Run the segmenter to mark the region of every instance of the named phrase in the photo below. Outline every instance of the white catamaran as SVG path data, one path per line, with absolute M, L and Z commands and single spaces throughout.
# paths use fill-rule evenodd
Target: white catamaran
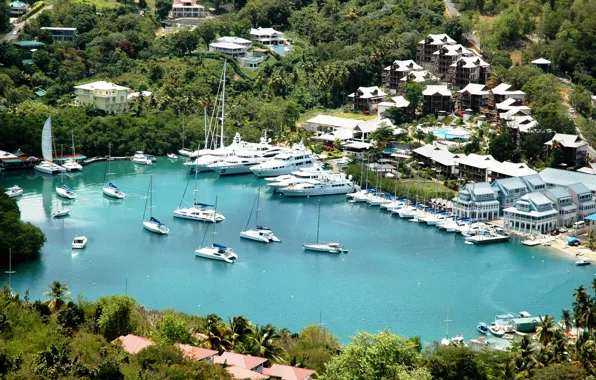
M 103 189 L 103 193 L 107 196 L 114 198 L 123 199 L 126 195 L 124 192 L 120 191 L 118 187 L 111 182 L 110 181 L 110 175 L 113 173 L 110 173 L 111 149 L 111 144 L 109 144 L 109 153 L 106 166 L 106 171 L 104 175 L 104 183 L 106 183 L 106 177 L 107 179 L 107 186 L 104 185 Z
M 75 161 L 75 150 L 74 137 L 74 133 L 75 132 L 71 131 L 71 135 L 72 147 L 71 146 L 72 153 L 72 157 L 63 162 L 62 166 L 68 171 L 81 171 L 84 169 L 83 168 L 80 164 Z
M 55 188 L 57 194 L 62 197 L 65 198 L 72 199 L 76 199 L 76 193 L 69 188 L 64 182 L 64 172 L 62 172 L 61 175 L 61 186 Z
M 213 224 L 212 229 L 212 242 L 211 246 L 202 247 L 196 250 L 195 253 L 196 256 L 220 261 L 224 261 L 228 263 L 234 263 L 238 256 L 232 249 L 223 245 L 215 243 L 216 225 L 217 224 Z M 214 209 L 215 213 L 217 209 L 217 196 L 216 198 Z M 204 234 L 203 240 L 204 242 L 205 236 Z M 204 232 L 207 233 L 207 230 Z
M 316 243 L 310 244 L 303 244 L 304 250 L 333 253 L 341 253 L 343 252 L 347 254 L 348 250 L 344 248 L 337 242 L 332 242 L 326 243 L 320 242 L 319 238 L 320 228 L 320 201 L 318 201 L 318 209 L 317 230 L 317 234 Z
M 42 133 L 41 143 L 42 153 L 44 160 L 34 167 L 34 169 L 40 172 L 47 174 L 54 174 L 66 171 L 64 167 L 58 165 L 53 162 L 52 149 L 52 134 L 51 117 L 48 117 L 45 123 L 43 128 Z
M 280 242 L 282 241 L 272 233 L 271 229 L 258 223 L 259 204 L 260 196 L 260 187 L 257 191 L 257 196 L 250 215 L 246 225 L 245 230 L 240 232 L 240 237 L 246 239 L 253 240 L 266 243 L 273 242 Z M 252 212 L 254 209 L 256 203 L 255 225 L 255 229 L 248 229 L 249 224 L 252 216 Z
M 153 196 L 152 191 L 153 193 L 152 186 L 152 176 L 150 176 L 150 180 L 149 184 L 148 193 L 146 200 L 145 208 L 143 216 L 143 227 L 147 230 L 154 233 L 160 234 L 164 234 L 164 235 L 169 233 L 169 228 L 164 225 L 160 221 L 153 217 L 152 212 L 153 206 L 152 202 Z M 145 221 L 145 217 L 147 209 L 147 205 L 148 201 L 149 203 L 150 216 L 149 221 Z

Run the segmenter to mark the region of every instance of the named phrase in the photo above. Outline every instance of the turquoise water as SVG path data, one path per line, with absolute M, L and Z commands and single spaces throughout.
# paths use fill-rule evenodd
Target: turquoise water
M 245 226 L 258 187 L 265 183 L 251 175 L 219 178 L 214 174 L 200 175 L 200 201 L 211 202 L 219 195 L 219 209 L 227 219 L 218 225 L 217 242 L 230 245 L 240 256 L 234 265 L 194 257 L 194 253 L 210 225 L 172 218 L 172 212 L 179 203 L 189 175 L 180 163 L 160 158 L 153 167 L 139 167 L 126 160 L 112 163 L 113 182 L 128 194 L 126 199 L 118 201 L 104 197 L 101 190 L 105 168 L 102 162 L 85 167 L 85 172 L 65 175 L 66 183 L 78 193 L 78 199 L 70 204 L 71 216 L 57 221 L 50 217 L 53 208 L 60 204 L 53 188 L 60 183 L 60 176 L 51 177 L 32 172 L 0 173 L 0 188 L 19 184 L 26 191 L 18 202 L 24 219 L 41 227 L 49 238 L 39 261 L 16 265 L 13 286 L 20 294 L 29 287 L 32 298 L 42 298 L 48 284 L 56 279 L 65 282 L 76 296 L 80 292 L 93 299 L 109 294 L 128 292 L 149 308 L 175 308 L 191 313 L 247 316 L 257 323 L 270 323 L 297 331 L 307 324 L 322 322 L 344 341 L 357 330 L 375 331 L 387 327 L 400 334 L 422 336 L 426 342 L 444 337 L 446 307 L 450 302 L 450 336 L 461 332 L 468 338 L 475 338 L 477 321 L 491 322 L 494 315 L 525 310 L 535 314 L 560 314 L 561 309 L 571 307 L 573 289 L 581 283 L 588 285 L 595 275 L 592 268 L 575 266 L 572 259 L 556 257 L 548 248 L 527 248 L 518 243 L 482 246 L 466 245 L 461 237 L 439 231 L 435 228 L 408 222 L 365 205 L 347 203 L 344 196 L 322 197 L 321 239 L 338 240 L 350 250 L 348 254 L 336 255 L 305 253 L 300 244 L 316 239 L 317 198 L 287 199 L 267 192 L 262 195 L 260 220 L 271 227 L 284 242 L 268 245 L 239 239 L 239 233 Z M 158 236 L 145 231 L 141 224 L 149 175 L 153 173 L 155 216 L 171 228 L 170 236 Z M 88 248 L 75 255 L 70 248 L 71 239 L 77 234 L 89 237 Z M 7 282 L 6 274 L 1 273 L 0 282 Z M 0 270 L 4 271 L 8 263 L 1 263 Z M 189 190 L 187 200 L 191 202 L 192 194 Z
M 440 129 L 438 130 L 434 130 L 432 133 L 436 136 L 441 138 L 444 139 L 452 140 L 455 139 L 452 135 L 452 137 L 446 137 L 446 134 L 453 129 Z M 466 140 L 469 138 L 465 137 L 462 137 L 462 139 Z

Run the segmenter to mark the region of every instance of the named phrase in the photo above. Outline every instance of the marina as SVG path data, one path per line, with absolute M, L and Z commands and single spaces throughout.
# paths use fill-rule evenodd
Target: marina
M 219 177 L 216 173 L 199 174 L 197 184 L 201 200 L 214 203 L 218 196 L 218 211 L 227 216 L 217 228 L 215 242 L 233 247 L 238 257 L 234 265 L 194 256 L 204 237 L 211 243 L 211 223 L 197 223 L 172 217 L 186 184 L 195 179 L 180 162 L 159 158 L 154 166 L 140 166 L 124 160 L 110 162 L 110 180 L 127 192 L 125 200 L 101 195 L 107 163 L 88 164 L 83 172 L 64 173 L 65 180 L 77 194 L 77 201 L 68 201 L 69 217 L 53 218 L 53 212 L 63 209 L 54 190 L 61 182 L 60 176 L 53 177 L 35 172 L 8 172 L 0 174 L 0 185 L 5 189 L 17 184 L 25 190 L 17 200 L 24 220 L 34 223 L 44 230 L 48 240 L 38 261 L 14 264 L 13 287 L 20 293 L 29 288 L 32 297 L 40 297 L 54 279 L 67 283 L 73 294 L 82 293 L 93 299 L 108 294 L 128 292 L 149 308 L 169 307 L 202 315 L 216 313 L 223 316 L 244 315 L 258 323 L 270 322 L 298 331 L 307 324 L 318 323 L 322 312 L 324 324 L 344 341 L 357 330 L 375 331 L 388 327 L 397 333 L 421 336 L 426 343 L 444 337 L 443 319 L 439 315 L 450 300 L 453 335 L 460 333 L 467 339 L 478 338 L 477 324 L 488 316 L 526 308 L 538 314 L 557 315 L 570 304 L 573 289 L 581 283 L 588 285 L 595 275 L 589 267 L 575 266 L 575 260 L 563 257 L 547 247 L 526 248 L 516 239 L 507 244 L 466 245 L 462 237 L 422 223 L 412 223 L 365 203 L 349 203 L 344 195 L 315 198 L 288 198 L 266 190 L 266 181 L 252 176 Z M 259 220 L 266 222 L 284 242 L 275 244 L 259 244 L 240 237 L 255 201 L 257 188 L 261 188 Z M 349 253 L 338 255 L 303 251 L 302 244 L 315 241 L 319 199 L 321 203 L 321 236 L 349 247 Z M 166 237 L 148 233 L 139 226 L 147 200 L 147 186 L 153 175 L 153 212 L 171 231 Z M 88 242 L 84 250 L 74 253 L 70 247 L 73 236 L 87 236 Z

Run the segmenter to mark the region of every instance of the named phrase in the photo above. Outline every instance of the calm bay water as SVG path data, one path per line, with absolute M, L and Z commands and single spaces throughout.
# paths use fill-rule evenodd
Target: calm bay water
M 19 184 L 25 192 L 18 202 L 23 218 L 43 228 L 48 240 L 38 261 L 14 266 L 13 287 L 22 294 L 27 287 L 32 298 L 42 298 L 48 284 L 55 280 L 65 282 L 75 295 L 81 293 L 92 299 L 125 291 L 149 308 L 173 308 L 192 313 L 216 313 L 222 316 L 244 315 L 257 323 L 270 323 L 297 331 L 307 324 L 318 323 L 321 315 L 323 323 L 344 341 L 357 330 L 377 331 L 389 326 L 396 333 L 410 336 L 418 335 L 428 342 L 445 336 L 446 307 L 450 302 L 450 335 L 462 333 L 468 338 L 475 338 L 477 321 L 491 322 L 496 314 L 526 310 L 534 314 L 560 314 L 562 308 L 570 308 L 573 289 L 582 283 L 588 285 L 594 277 L 594 269 L 575 266 L 572 259 L 558 257 L 550 249 L 524 247 L 518 242 L 498 245 L 474 246 L 464 244 L 462 237 L 440 231 L 435 228 L 408 222 L 369 206 L 349 204 L 343 196 L 303 199 L 288 199 L 262 191 L 260 222 L 269 225 L 283 243 L 267 245 L 239 239 L 239 232 L 245 227 L 258 187 L 265 183 L 251 175 L 218 179 L 216 174 L 199 175 L 200 202 L 212 203 L 219 196 L 218 208 L 227 219 L 217 225 L 217 242 L 233 247 L 240 257 L 234 265 L 194 257 L 194 252 L 207 232 L 206 243 L 211 241 L 211 225 L 172 218 L 172 211 L 178 206 L 189 176 L 181 162 L 161 158 L 153 167 L 139 167 L 128 161 L 112 162 L 113 182 L 128 194 L 125 200 L 113 200 L 101 195 L 106 163 L 96 163 L 86 167 L 84 172 L 64 175 L 65 181 L 78 195 L 76 201 L 64 204 L 71 209 L 71 217 L 52 220 L 51 213 L 61 202 L 53 189 L 61 183 L 61 176 L 50 177 L 33 171 L 0 174 L 0 189 Z M 318 198 L 322 203 L 321 240 L 338 240 L 349 249 L 349 254 L 333 255 L 303 252 L 301 244 L 315 239 Z M 154 216 L 171 228 L 170 236 L 158 236 L 145 231 L 141 224 L 149 178 L 152 173 L 154 189 Z M 69 245 L 75 235 L 86 235 L 89 240 L 86 250 L 74 254 Z M 186 196 L 186 205 L 192 203 L 192 181 Z M 2 272 L 0 282 L 7 283 L 7 276 Z M 0 263 L 3 272 L 8 263 Z

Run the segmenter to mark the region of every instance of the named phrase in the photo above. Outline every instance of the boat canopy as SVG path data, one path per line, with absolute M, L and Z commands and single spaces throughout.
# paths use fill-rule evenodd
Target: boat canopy
M 153 217 L 152 218 L 151 216 L 150 221 L 156 223 L 161 226 L 162 225 L 163 225 L 160 221 Z
M 516 318 L 515 317 L 513 314 L 509 313 L 509 314 L 496 315 L 496 317 L 494 318 L 498 319 L 503 320 Z
M 214 205 L 206 204 L 198 202 L 195 202 L 194 204 L 195 206 L 210 207 L 214 207 Z
M 226 246 L 214 243 L 213 246 L 217 248 L 226 249 L 228 248 Z
M 114 185 L 114 184 L 110 182 L 108 185 L 109 185 L 109 187 L 113 188 L 117 190 L 118 190 L 118 187 Z
M 71 193 L 72 192 L 71 190 L 67 185 L 63 184 L 62 187 L 63 189 L 67 191 L 67 193 Z
M 266 226 L 257 225 L 256 228 L 257 226 L 257 230 L 270 230 L 270 228 Z
M 488 328 L 488 325 L 487 324 L 483 322 L 479 322 L 478 324 L 479 326 Z

